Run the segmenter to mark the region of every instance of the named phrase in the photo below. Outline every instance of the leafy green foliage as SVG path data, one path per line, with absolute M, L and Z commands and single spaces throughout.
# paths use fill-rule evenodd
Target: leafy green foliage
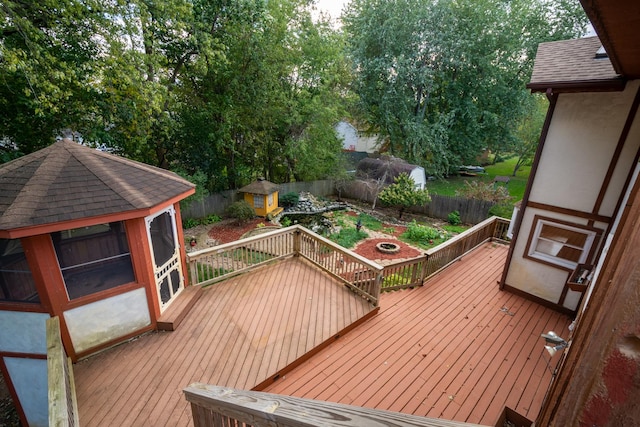
M 331 240 L 343 247 L 348 249 L 354 247 L 357 242 L 368 237 L 367 233 L 363 231 L 358 231 L 354 228 L 343 228 L 337 233 L 332 234 L 329 238 Z
M 402 173 L 394 179 L 394 183 L 383 189 L 378 196 L 379 200 L 386 206 L 397 206 L 399 209 L 399 217 L 400 219 L 405 209 L 412 206 L 423 205 L 431 200 L 427 189 L 415 189 L 415 184 L 412 178 L 407 173 Z
M 439 238 L 441 236 L 441 232 L 435 228 L 419 224 L 414 220 L 408 226 L 403 236 L 412 241 L 417 242 L 423 242 Z
M 448 215 L 447 219 L 450 225 L 459 225 L 461 222 L 460 213 L 457 211 L 453 211 Z
M 252 206 L 244 200 L 240 200 L 235 202 L 228 206 L 226 210 L 226 214 L 230 217 L 235 219 L 239 222 L 246 222 L 252 219 L 256 216 L 255 212 Z
M 383 278 L 383 282 L 382 286 L 383 288 L 388 287 L 399 286 L 409 284 L 411 281 L 411 277 L 406 277 L 402 274 L 395 273 L 390 275 Z
M 359 97 L 359 106 L 366 120 L 388 139 L 388 147 L 392 154 L 424 167 L 431 174 L 441 176 L 463 164 L 470 164 L 486 148 L 502 152 L 515 141 L 515 128 L 529 112 L 525 106 L 531 96 L 524 87 L 530 75 L 537 46 L 540 42 L 578 37 L 583 33 L 586 17 L 579 4 L 564 1 L 520 0 L 505 2 L 501 0 L 397 0 L 353 0 L 348 4 L 343 20 L 356 73 L 355 89 Z
M 283 207 L 292 207 L 296 205 L 299 201 L 299 194 L 295 192 L 289 192 L 281 196 L 279 196 L 279 204 Z
M 499 204 L 509 201 L 511 198 L 506 187 L 497 183 L 477 181 L 465 181 L 465 186 L 457 191 L 457 195 L 464 197 L 494 202 Z

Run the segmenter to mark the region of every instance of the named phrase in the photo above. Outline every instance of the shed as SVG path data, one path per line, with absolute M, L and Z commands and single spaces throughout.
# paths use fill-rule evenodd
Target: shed
M 194 185 L 174 173 L 86 147 L 69 140 L 62 140 L 48 147 L 0 166 L 0 361 L 3 373 L 22 419 L 30 425 L 47 425 L 47 373 L 45 320 L 56 315 L 60 318 L 62 340 L 67 353 L 74 361 L 142 333 L 156 328 L 158 318 L 185 287 L 185 255 L 178 202 L 194 192 Z
M 356 171 L 356 177 L 363 179 L 368 179 L 381 180 L 387 184 L 392 184 L 395 178 L 402 173 L 408 174 L 413 180 L 417 189 L 424 189 L 426 184 L 426 176 L 424 168 L 420 166 L 410 164 L 404 160 L 391 156 L 382 156 L 378 158 L 367 158 L 363 159 L 357 164 Z
M 276 215 L 282 211 L 283 209 L 278 206 L 278 185 L 264 179 L 258 179 L 252 183 L 237 190 L 244 193 L 244 200 L 252 206 L 258 216 L 265 217 L 269 215 Z

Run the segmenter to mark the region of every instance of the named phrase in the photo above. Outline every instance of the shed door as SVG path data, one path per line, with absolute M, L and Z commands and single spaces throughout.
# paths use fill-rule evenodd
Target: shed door
M 179 245 L 177 238 L 175 215 L 175 211 L 172 207 L 164 211 L 146 218 L 147 228 L 154 265 L 154 270 L 159 302 L 161 312 L 165 310 L 168 306 L 184 287 L 184 280 L 182 273 Z

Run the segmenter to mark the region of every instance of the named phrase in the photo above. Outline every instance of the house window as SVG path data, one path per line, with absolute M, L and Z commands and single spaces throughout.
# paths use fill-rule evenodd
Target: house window
M 261 195 L 253 195 L 254 208 L 264 208 L 264 197 Z
M 586 261 L 594 240 L 597 234 L 597 230 L 582 228 L 579 226 L 556 222 L 551 220 L 542 219 L 538 218 L 535 226 L 533 235 L 527 252 L 529 257 L 570 269 L 574 269 L 578 264 Z
M 268 195 L 268 205 L 269 207 L 273 205 L 274 201 L 273 193 Z
M 17 302 L 38 303 L 40 302 L 35 285 L 32 274 L 27 261 L 21 243 L 19 239 L 0 239 L 0 301 Z
M 74 299 L 110 289 L 125 284 L 130 283 L 135 280 L 123 221 L 92 226 L 52 233 L 51 235 L 69 299 Z

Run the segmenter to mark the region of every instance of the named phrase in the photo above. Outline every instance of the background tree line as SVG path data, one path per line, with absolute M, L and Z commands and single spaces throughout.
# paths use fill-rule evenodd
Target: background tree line
M 346 116 L 365 124 L 385 138 L 385 145 L 392 154 L 424 166 L 430 173 L 442 175 L 456 165 L 470 162 L 486 147 L 500 152 L 515 151 L 539 121 L 531 118 L 543 111 L 525 88 L 538 42 L 573 37 L 582 33 L 586 20 L 576 0 L 353 0 L 344 11 L 343 28 L 334 28 L 327 17 L 313 18 L 313 0 L 4 0 L 0 8 L 0 162 L 40 149 L 64 134 L 139 161 L 180 172 L 193 178 L 210 191 L 236 188 L 261 175 L 276 183 L 334 177 L 341 169 L 341 146 L 332 126 Z

